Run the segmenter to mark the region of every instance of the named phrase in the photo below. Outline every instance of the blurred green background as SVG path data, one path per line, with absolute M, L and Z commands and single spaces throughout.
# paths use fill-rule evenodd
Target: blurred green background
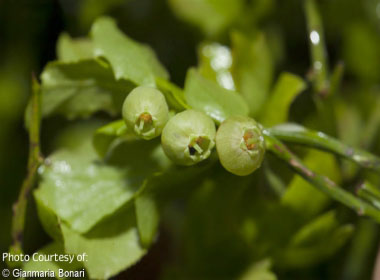
M 74 37 L 87 35 L 93 20 L 100 15 L 106 14 L 114 17 L 123 31 L 136 40 L 149 44 L 169 71 L 173 82 L 182 87 L 188 67 L 197 65 L 197 49 L 202 41 L 215 41 L 228 45 L 230 31 L 238 29 L 248 33 L 258 29 L 266 34 L 275 66 L 275 76 L 285 70 L 304 77 L 308 76 L 311 63 L 309 51 L 307 25 L 301 0 L 249 0 L 243 1 L 223 0 L 226 9 L 214 15 L 201 4 L 214 1 L 116 0 L 32 0 L 1 0 L 0 5 L 0 179 L 1 184 L 0 199 L 1 228 L 0 235 L 0 251 L 5 252 L 10 244 L 10 226 L 12 214 L 12 204 L 15 200 L 26 171 L 28 141 L 23 122 L 25 108 L 30 92 L 30 79 L 33 72 L 39 75 L 47 62 L 54 59 L 56 54 L 55 45 L 58 37 L 64 30 Z M 339 62 L 344 62 L 345 72 L 339 102 L 336 109 L 338 113 L 338 137 L 348 144 L 369 149 L 376 154 L 380 153 L 379 137 L 380 109 L 380 0 L 319 0 L 318 5 L 324 26 L 327 51 L 331 68 Z M 284 272 L 280 279 L 370 279 L 378 238 L 377 226 L 365 220 L 359 223 L 353 239 L 370 240 L 359 262 L 366 264 L 358 268 L 360 272 L 350 273 L 345 263 L 351 263 L 345 256 L 359 245 L 350 241 L 338 256 L 304 271 Z M 34 204 L 30 202 L 25 239 L 25 252 L 32 252 L 41 247 L 48 238 L 41 228 L 35 213 Z M 50 154 L 60 130 L 70 124 L 59 117 L 53 117 L 43 122 L 42 147 L 44 155 Z M 306 117 L 315 109 L 311 96 L 302 96 L 296 100 L 291 116 L 294 121 Z M 152 276 L 160 263 L 156 261 L 165 246 L 165 241 L 153 248 L 143 263 Z M 317 121 L 310 121 L 309 126 L 322 130 L 328 130 Z M 342 169 L 349 175 L 351 166 Z

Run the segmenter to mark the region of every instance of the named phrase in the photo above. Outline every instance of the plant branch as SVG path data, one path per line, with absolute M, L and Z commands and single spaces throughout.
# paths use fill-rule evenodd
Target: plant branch
M 31 113 L 31 119 L 29 131 L 29 151 L 27 171 L 27 175 L 22 184 L 17 202 L 13 206 L 12 230 L 11 230 L 13 243 L 11 247 L 11 252 L 22 252 L 22 245 L 25 222 L 25 217 L 28 199 L 30 193 L 34 185 L 38 168 L 42 162 L 42 159 L 40 151 L 40 87 L 35 77 L 33 77 L 32 80 Z
M 288 124 L 289 125 L 282 125 L 268 129 L 267 132 L 271 135 L 286 142 L 303 145 L 331 152 L 350 160 L 364 168 L 374 170 L 372 171 L 380 172 L 380 158 L 364 150 L 353 148 L 343 143 L 338 140 L 323 133 L 307 129 L 301 126 Z
M 380 209 L 380 190 L 376 187 L 372 185 L 369 181 L 363 181 L 359 186 L 356 191 L 357 195 L 365 200 L 366 200 L 376 207 L 378 209 Z
M 333 97 L 337 95 L 339 91 L 339 89 L 341 85 L 345 69 L 344 63 L 342 62 L 338 62 L 335 66 L 332 73 L 330 77 L 329 93 L 329 97 Z
M 279 140 L 266 131 L 264 131 L 267 146 L 267 150 L 271 152 L 276 156 L 287 164 L 297 173 L 314 186 L 331 197 L 356 211 L 360 215 L 366 215 L 371 217 L 380 223 L 380 210 L 376 209 L 376 208 L 341 188 L 328 178 L 313 172 L 305 166 L 301 160 L 297 157 Z
M 304 0 L 304 9 L 308 30 L 308 34 L 309 44 L 311 55 L 312 60 L 313 78 L 314 88 L 317 94 L 321 94 L 322 95 L 327 94 L 328 80 L 328 75 L 327 54 L 325 44 L 322 21 L 316 4 L 314 0 Z

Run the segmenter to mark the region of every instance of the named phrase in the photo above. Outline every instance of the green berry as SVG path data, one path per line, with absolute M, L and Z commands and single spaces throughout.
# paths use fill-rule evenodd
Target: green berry
M 132 130 L 140 137 L 148 140 L 159 136 L 168 120 L 169 116 L 169 110 L 164 95 L 158 90 L 152 87 L 140 86 L 131 91 L 125 99 L 122 110 L 122 114 L 128 128 Z
M 218 129 L 216 136 L 216 148 L 221 163 L 226 170 L 236 175 L 245 176 L 250 174 L 260 167 L 265 153 L 265 144 L 263 135 L 259 125 L 252 118 L 241 116 L 236 116 L 228 119 L 223 122 Z
M 187 166 L 195 164 L 208 158 L 211 153 L 212 148 L 216 145 L 214 140 L 216 132 L 215 125 L 212 119 L 205 114 L 201 112 L 193 110 L 187 110 L 177 114 L 172 118 L 168 122 L 163 130 L 161 138 L 162 146 L 165 153 L 172 161 L 178 164 Z

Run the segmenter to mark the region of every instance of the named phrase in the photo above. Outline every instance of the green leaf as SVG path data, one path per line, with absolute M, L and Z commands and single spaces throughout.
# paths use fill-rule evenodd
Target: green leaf
M 90 59 L 94 57 L 93 46 L 92 41 L 88 38 L 78 38 L 74 39 L 70 37 L 70 35 L 66 33 L 62 33 L 58 38 L 57 47 L 57 54 L 58 60 L 65 62 L 76 62 L 83 59 Z
M 289 186 L 282 198 L 282 204 L 294 210 L 302 217 L 306 220 L 314 216 L 326 207 L 330 200 L 328 196 L 316 189 L 299 176 L 295 176 L 289 184 Z M 341 178 L 338 165 L 334 156 L 326 153 L 314 150 L 310 150 L 304 160 L 305 165 L 309 167 L 314 172 L 325 175 L 332 180 L 339 183 Z
M 134 182 L 138 182 L 141 187 L 145 180 L 157 172 L 161 172 L 170 167 L 172 163 L 165 154 L 160 144 L 160 139 L 158 138 L 148 141 L 141 139 L 136 139 L 136 137 L 126 137 L 112 148 L 107 155 L 106 163 L 110 165 L 119 167 L 126 170 L 129 178 Z
M 342 269 L 342 278 L 349 280 L 363 279 L 366 274 L 368 266 L 368 262 L 373 259 L 373 244 L 377 242 L 378 234 L 378 223 L 370 219 L 361 219 L 357 221 L 355 227 L 355 231 L 348 247 L 345 253 L 345 258 L 344 263 Z
M 74 150 L 82 148 L 86 149 L 91 149 L 90 152 L 92 152 L 91 142 L 96 131 L 98 129 L 104 125 L 104 120 L 100 120 L 95 118 L 93 119 L 83 120 L 72 123 L 68 126 L 62 127 L 59 131 L 58 135 L 54 137 L 54 141 L 52 141 L 52 149 L 55 150 L 65 149 L 70 150 Z
M 232 72 L 236 87 L 236 90 L 241 93 L 246 100 L 249 106 L 250 114 L 254 117 L 258 116 L 267 97 L 272 82 L 274 69 L 273 61 L 270 52 L 268 48 L 266 39 L 263 33 L 257 33 L 255 37 L 249 38 L 238 32 L 231 33 L 233 61 Z
M 221 32 L 238 19 L 242 12 L 244 5 L 244 1 L 240 0 L 170 0 L 169 3 L 175 14 L 182 19 L 199 27 L 205 33 L 210 36 L 215 35 Z
M 126 95 L 130 90 L 132 85 L 125 81 L 116 81 L 113 76 L 112 70 L 105 64 L 95 60 L 82 60 L 75 63 L 52 62 L 48 64 L 41 75 L 42 85 L 42 116 L 47 116 L 55 113 L 62 114 L 69 118 L 88 117 L 93 113 L 100 110 L 105 111 L 111 114 L 115 114 L 121 111 L 122 103 Z
M 100 157 L 104 157 L 107 153 L 110 147 L 115 141 L 117 139 L 121 136 L 125 135 L 127 132 L 127 128 L 125 123 L 124 120 L 118 120 L 101 127 L 95 131 L 93 138 L 93 145 L 96 151 L 100 156 Z
M 206 113 L 218 123 L 220 123 L 230 116 L 239 115 L 248 115 L 248 107 L 243 98 L 238 94 L 236 92 L 224 89 L 214 82 L 203 77 L 194 69 L 190 69 L 187 75 L 185 85 L 185 95 L 187 102 L 192 108 L 200 110 Z
M 338 136 L 341 141 L 351 146 L 356 147 L 360 146 L 360 136 L 365 125 L 365 123 L 363 119 L 359 109 L 353 104 L 352 104 L 346 100 L 340 100 L 342 101 L 336 104 Z M 351 129 L 347 129 L 348 126 Z
M 280 254 L 278 261 L 280 266 L 298 268 L 313 265 L 335 254 L 348 240 L 352 235 L 354 230 L 353 226 L 349 224 L 341 226 L 337 220 L 336 215 L 334 211 L 330 211 L 316 218 L 301 228 L 294 236 L 287 247 Z
M 157 77 L 156 80 L 156 84 L 159 90 L 164 94 L 170 108 L 175 110 L 177 111 L 181 111 L 190 108 L 185 99 L 184 92 L 183 90 L 174 84 L 169 81 L 168 80 Z
M 285 122 L 288 120 L 288 115 L 291 104 L 294 100 L 302 91 L 306 89 L 306 84 L 304 80 L 298 76 L 286 72 L 281 74 L 278 80 L 270 97 L 266 103 L 263 110 L 260 118 L 263 125 L 271 126 Z
M 87 253 L 88 257 L 84 265 L 88 273 L 90 279 L 107 279 L 115 275 L 136 263 L 147 252 L 140 246 L 138 232 L 136 226 L 134 213 L 132 207 L 128 207 L 116 213 L 98 225 L 89 232 L 85 234 L 79 234 L 63 223 L 62 230 L 64 238 L 65 251 L 70 254 L 80 254 Z
M 109 155 L 107 161 L 113 166 L 91 160 L 96 158 L 90 144 L 86 143 L 70 152 L 66 151 L 60 151 L 49 157 L 40 172 L 42 176 L 42 182 L 35 192 L 38 207 L 42 205 L 43 215 L 39 215 L 43 225 L 50 228 L 49 232 L 54 227 L 61 229 L 66 253 L 75 254 L 88 254 L 88 260 L 84 265 L 91 279 L 106 279 L 131 266 L 145 254 L 145 250 L 141 246 L 137 228 L 133 205 L 131 200 L 136 197 L 136 193 L 130 191 L 136 189 L 130 185 L 140 186 L 145 179 L 156 170 L 161 170 L 168 165 L 168 161 L 157 141 L 127 141 L 116 146 Z M 63 220 L 62 215 L 72 215 Z M 126 198 L 130 192 L 131 196 Z M 50 186 L 49 182 L 55 185 Z
M 319 216 L 304 226 L 296 232 L 291 241 L 289 246 L 309 246 L 317 243 L 322 242 L 326 239 L 328 239 L 331 232 L 339 226 L 339 224 L 336 218 L 336 211 L 329 211 Z
M 240 280 L 277 280 L 277 279 L 276 275 L 272 272 L 270 270 L 271 266 L 271 262 L 268 258 L 259 262 L 253 264 L 239 279 Z
M 60 279 L 68 279 L 66 278 L 62 278 L 58 277 L 59 275 L 59 270 L 61 269 L 65 271 L 76 271 L 84 266 L 79 262 L 77 260 L 76 256 L 71 255 L 74 257 L 73 262 L 67 261 L 69 262 L 49 261 L 36 261 L 32 260 L 32 259 L 24 264 L 22 269 L 25 271 L 47 271 L 49 270 L 54 272 L 55 278 Z M 40 255 L 52 255 L 56 254 L 61 255 L 66 255 L 63 244 L 58 242 L 53 242 L 42 248 L 36 252 Z
M 344 60 L 347 66 L 347 72 L 351 73 L 364 82 L 378 82 L 379 78 L 380 64 L 380 51 L 378 47 L 380 43 L 377 28 L 371 28 L 371 26 L 362 21 L 350 21 L 348 25 L 344 27 L 343 38 L 343 44 L 342 42 Z
M 102 219 L 106 216 L 113 213 L 128 201 L 132 199 L 136 190 L 142 183 L 131 175 L 127 174 L 127 170 L 118 168 L 93 161 L 94 155 L 89 156 L 79 151 L 66 151 L 62 150 L 51 155 L 41 169 L 42 180 L 39 187 L 35 192 L 38 197 L 44 205 L 54 211 L 59 218 L 66 222 L 75 230 L 79 232 L 86 232 Z
M 55 212 L 46 205 L 41 198 L 40 192 L 36 191 L 34 193 L 34 197 L 36 202 L 38 217 L 46 233 L 55 240 L 58 241 L 62 241 L 63 239 L 60 226 L 60 222 Z
M 223 88 L 231 90 L 235 90 L 235 86 L 234 81 L 232 77 L 231 71 L 232 61 L 232 55 L 230 49 L 226 46 L 216 43 L 205 43 L 200 46 L 198 52 L 199 66 L 198 68 L 199 72 L 202 76 L 219 84 Z
M 285 251 L 282 258 L 278 262 L 281 267 L 295 268 L 306 267 L 313 265 L 332 256 L 341 248 L 346 244 L 349 239 L 352 235 L 353 231 L 353 227 L 350 225 L 345 225 L 332 232 L 329 236 L 323 243 L 318 243 L 311 247 L 292 248 Z
M 136 197 L 135 202 L 135 208 L 137 225 L 139 233 L 141 244 L 145 247 L 149 247 L 152 243 L 157 233 L 159 224 L 160 216 L 158 207 L 155 196 L 152 192 L 151 188 L 153 187 L 155 178 L 154 175 L 152 179 L 147 179 L 143 187 L 143 191 Z
M 155 85 L 155 77 L 168 78 L 168 74 L 167 72 L 157 59 L 153 51 L 148 46 L 135 42 L 120 31 L 117 27 L 113 19 L 106 17 L 102 17 L 95 21 L 91 30 L 91 34 L 94 44 L 94 51 L 95 55 L 105 58 L 111 65 L 117 80 L 123 79 L 128 80 L 137 85 Z

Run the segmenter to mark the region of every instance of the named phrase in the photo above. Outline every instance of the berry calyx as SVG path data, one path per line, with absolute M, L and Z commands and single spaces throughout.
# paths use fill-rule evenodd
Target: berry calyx
M 160 135 L 168 119 L 169 111 L 165 98 L 159 90 L 151 87 L 140 86 L 131 91 L 124 101 L 122 112 L 123 116 L 128 128 L 134 131 L 137 136 L 147 140 L 154 138 Z
M 265 153 L 265 144 L 263 135 L 259 124 L 251 118 L 243 116 L 235 116 L 224 121 L 220 126 L 217 132 L 216 139 L 216 146 L 220 161 L 224 168 L 235 175 L 244 176 L 250 174 L 260 167 Z
M 169 120 L 162 133 L 161 141 L 165 154 L 174 162 L 181 165 L 192 165 L 204 160 L 210 156 L 212 150 L 215 145 L 215 136 L 216 132 L 215 125 L 211 118 L 201 112 L 193 110 L 186 110 L 176 115 L 171 119 Z

